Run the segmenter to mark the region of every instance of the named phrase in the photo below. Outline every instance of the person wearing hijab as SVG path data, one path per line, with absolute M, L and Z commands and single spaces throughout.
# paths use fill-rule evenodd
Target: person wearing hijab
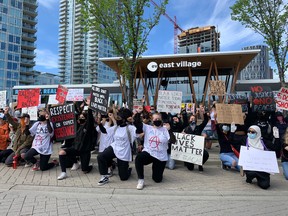
M 254 148 L 260 150 L 267 151 L 272 150 L 270 151 L 274 151 L 279 148 L 280 143 L 279 134 L 279 130 L 275 127 L 273 127 L 273 130 L 274 142 L 271 141 L 271 139 L 264 139 L 262 136 L 260 127 L 256 125 L 253 125 L 248 128 L 247 134 L 247 138 L 242 139 L 241 141 L 241 145 Z M 246 175 L 246 182 L 251 184 L 254 178 L 258 179 L 257 180 L 257 184 L 260 188 L 264 189 L 268 189 L 270 186 L 270 175 L 269 173 L 260 171 L 244 170 L 244 174 L 240 170 L 240 174 L 244 176 L 245 173 Z M 233 122 L 231 125 L 231 138 L 233 141 L 233 135 L 237 128 Z

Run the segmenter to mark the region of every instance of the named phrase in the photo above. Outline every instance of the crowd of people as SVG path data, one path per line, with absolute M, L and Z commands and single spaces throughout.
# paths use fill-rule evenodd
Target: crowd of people
M 16 107 L 14 111 L 7 107 L 0 111 L 0 161 L 8 166 L 24 165 L 26 167 L 32 167 L 33 171 L 44 171 L 60 165 L 61 172 L 57 180 L 62 180 L 68 177 L 66 169 L 76 170 L 80 168 L 87 174 L 94 168 L 90 163 L 91 153 L 97 146 L 98 152 L 97 159 L 99 172 L 101 176 L 98 183 L 99 186 L 107 184 L 113 174 L 113 170 L 117 167 L 120 181 L 128 180 L 132 172 L 130 164 L 136 154 L 134 161 L 138 180 L 136 188 L 141 191 L 144 187 L 144 166 L 152 163 L 152 179 L 157 183 L 162 181 L 165 168 L 175 169 L 175 161 L 171 156 L 171 146 L 176 143 L 175 133 L 191 134 L 205 137 L 205 145 L 202 164 L 197 166 L 200 172 L 204 171 L 203 165 L 209 158 L 209 150 L 212 145 L 212 140 L 216 140 L 219 145 L 219 158 L 222 164 L 222 168 L 226 170 L 237 170 L 242 176 L 246 175 L 246 182 L 251 183 L 255 178 L 260 188 L 267 189 L 270 185 L 270 173 L 251 170 L 244 170 L 238 164 L 241 145 L 265 151 L 275 151 L 278 158 L 281 158 L 281 162 L 285 179 L 288 180 L 288 121 L 281 112 L 252 112 L 250 104 L 248 104 L 248 110 L 243 116 L 245 125 L 225 124 L 218 124 L 217 119 L 217 112 L 215 104 L 208 110 L 202 104 L 192 113 L 187 113 L 184 108 L 180 113 L 158 113 L 156 107 L 151 106 L 149 112 L 144 106 L 132 111 L 127 108 L 121 108 L 111 107 L 106 114 L 100 114 L 84 107 L 89 105 L 89 100 L 84 104 L 78 105 L 74 103 L 77 122 L 77 129 L 75 138 L 67 139 L 63 141 L 58 160 L 50 160 L 54 138 L 54 130 L 49 114 L 49 109 L 42 109 L 38 111 L 38 120 L 32 123 L 27 113 L 20 114 Z M 194 170 L 194 163 L 184 162 L 184 166 L 190 171 Z

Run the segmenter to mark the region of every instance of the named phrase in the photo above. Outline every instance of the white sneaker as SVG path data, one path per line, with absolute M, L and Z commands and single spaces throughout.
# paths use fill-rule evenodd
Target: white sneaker
M 78 162 L 76 163 L 74 163 L 71 169 L 71 171 L 75 171 L 79 169 L 80 166 Z
M 60 172 L 62 173 L 58 176 L 57 180 L 62 180 L 68 177 L 66 173 L 67 172 Z
M 139 190 L 142 190 L 144 187 L 144 179 L 138 179 L 138 183 L 136 188 Z
M 24 167 L 27 168 L 27 167 L 31 167 L 33 164 L 31 162 L 27 162 Z
M 107 176 L 102 176 L 99 182 L 98 183 L 99 186 L 101 186 L 108 183 L 109 181 L 109 177 Z

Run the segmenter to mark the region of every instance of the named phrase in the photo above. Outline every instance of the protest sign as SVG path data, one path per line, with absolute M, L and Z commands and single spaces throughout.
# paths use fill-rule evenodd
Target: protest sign
M 4 108 L 6 105 L 6 91 L 0 91 L 0 108 Z
M 157 111 L 160 112 L 181 113 L 182 92 L 180 91 L 171 91 L 159 90 L 157 104 Z
M 66 97 L 66 101 L 83 101 L 84 99 L 84 90 L 83 88 L 81 89 L 69 89 Z
M 219 80 L 213 81 L 215 80 L 210 80 L 209 83 L 210 87 L 210 91 L 209 95 L 225 95 L 226 90 L 225 83 L 224 81 Z
M 56 94 L 56 100 L 60 102 L 59 103 L 63 104 L 65 102 L 67 94 L 68 94 L 68 88 L 65 87 L 61 85 L 58 85 L 57 91 Z
M 235 124 L 239 124 L 243 125 L 244 123 L 243 115 L 242 112 L 242 108 L 240 104 L 228 104 L 216 103 L 217 117 L 217 121 L 218 123 L 222 123 L 231 124 L 233 121 Z
M 30 115 L 30 120 L 35 121 L 37 121 L 38 117 L 38 107 L 36 106 L 32 107 L 26 107 L 21 109 L 21 113 L 26 113 Z
M 282 87 L 277 94 L 276 104 L 278 109 L 288 110 L 288 88 L 286 88 Z
M 75 109 L 74 104 L 64 104 L 66 105 L 61 105 L 53 107 L 49 109 L 51 121 L 53 124 L 54 129 L 54 133 L 56 140 L 57 141 L 66 140 L 64 139 L 74 138 L 76 135 L 77 126 L 75 116 Z
M 240 155 L 238 165 L 243 166 L 243 170 L 258 171 L 266 172 L 271 173 L 279 173 L 279 169 L 277 161 L 276 154 L 274 151 L 265 151 L 257 149 L 256 149 L 252 147 L 247 148 L 246 146 L 241 146 L 240 153 Z
M 143 103 L 142 99 L 133 99 L 133 109 L 136 110 L 140 107 L 144 106 L 143 105 Z
M 176 138 L 176 143 L 171 145 L 171 158 L 177 160 L 188 162 L 195 164 L 202 165 L 203 160 L 204 148 L 204 137 L 195 135 L 178 133 L 174 133 Z
M 40 89 L 38 87 L 37 89 L 23 90 L 19 90 L 18 95 L 18 101 L 17 108 L 29 107 L 38 106 L 39 104 L 40 93 Z
M 247 105 L 248 100 L 246 95 L 234 94 L 229 94 L 228 97 L 228 103 L 231 104 L 240 104 L 242 108 L 242 112 L 247 112 L 248 110 L 248 103 Z
M 49 95 L 48 102 L 49 105 L 56 105 L 60 102 L 57 100 L 56 99 L 56 95 Z
M 109 91 L 105 89 L 95 86 L 92 85 L 92 87 L 90 97 L 90 102 L 89 106 L 92 110 L 97 111 L 101 114 L 107 114 L 108 103 L 109 97 Z
M 272 91 L 268 92 L 266 91 L 262 91 L 264 92 L 251 92 L 252 100 L 252 110 L 253 112 L 264 111 L 275 111 L 276 107 L 276 104 L 274 99 L 274 95 Z

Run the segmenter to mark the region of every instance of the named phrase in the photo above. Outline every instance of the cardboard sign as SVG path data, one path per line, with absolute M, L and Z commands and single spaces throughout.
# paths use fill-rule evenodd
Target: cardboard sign
M 133 109 L 136 110 L 140 107 L 144 106 L 143 105 L 143 100 L 141 99 L 133 99 Z
M 274 95 L 272 91 L 268 92 L 269 91 L 265 91 L 261 92 L 251 92 L 252 100 L 252 110 L 253 112 L 264 111 L 275 111 L 276 109 L 276 104 L 274 99 Z
M 26 113 L 30 115 L 30 120 L 35 121 L 37 121 L 38 117 L 38 108 L 39 107 L 36 106 L 32 107 L 22 108 L 21 113 Z
M 90 97 L 90 102 L 89 106 L 92 110 L 97 111 L 101 114 L 107 114 L 108 103 L 109 97 L 109 91 L 105 89 L 95 86 L 92 85 L 92 87 Z
M 66 140 L 64 139 L 74 138 L 76 135 L 77 126 L 76 122 L 75 113 L 75 109 L 74 104 L 66 104 L 64 105 L 56 106 L 49 109 L 51 120 L 53 124 L 54 129 L 54 133 L 56 140 L 57 141 Z
M 23 90 L 19 90 L 18 95 L 18 101 L 17 108 L 30 107 L 38 106 L 39 104 L 40 90 L 39 88 L 37 89 Z
M 5 108 L 6 104 L 6 91 L 0 91 L 0 108 Z
M 174 133 L 176 137 L 176 143 L 171 145 L 171 158 L 177 160 L 188 162 L 195 164 L 202 165 L 203 160 L 204 148 L 204 140 L 205 140 L 203 136 L 191 135 L 190 134 Z
M 66 101 L 83 101 L 84 99 L 84 89 L 69 89 L 66 97 Z
M 243 115 L 242 112 L 242 108 L 240 104 L 228 104 L 216 103 L 217 117 L 217 121 L 218 123 L 222 123 L 231 124 L 233 121 L 236 125 L 237 124 L 243 125 L 244 123 Z
M 240 104 L 242 108 L 242 112 L 247 112 L 248 110 L 248 103 L 247 105 L 248 100 L 246 95 L 233 94 L 229 94 L 228 97 L 228 103 L 231 104 Z
M 157 104 L 157 111 L 160 112 L 181 113 L 182 92 L 180 91 L 171 91 L 159 90 Z
M 225 95 L 226 91 L 225 81 L 220 81 L 222 80 L 217 81 L 211 80 L 209 82 L 210 87 L 210 91 L 209 95 Z
M 63 104 L 65 102 L 67 94 L 68 94 L 68 88 L 65 87 L 61 85 L 58 85 L 57 91 L 56 94 L 56 100 L 60 102 L 59 103 Z
M 56 95 L 49 95 L 48 102 L 49 105 L 56 105 L 60 102 L 57 100 L 56 99 Z
M 282 87 L 277 94 L 276 104 L 278 109 L 288 110 L 288 88 L 286 88 Z
M 246 146 L 241 146 L 240 153 L 239 162 L 238 160 L 238 165 L 243 166 L 243 170 L 258 171 L 260 171 L 270 173 L 279 173 L 279 169 L 277 161 L 276 154 L 274 151 L 265 151 L 257 149 L 251 147 L 247 148 Z

